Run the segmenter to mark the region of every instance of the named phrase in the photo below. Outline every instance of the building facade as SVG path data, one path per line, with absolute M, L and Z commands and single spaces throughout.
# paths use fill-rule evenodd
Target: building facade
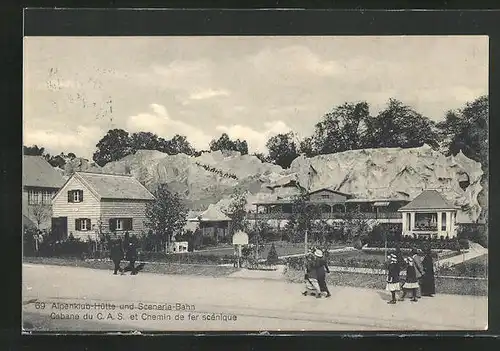
M 53 202 L 52 233 L 61 239 L 66 238 L 70 235 L 84 240 L 97 238 L 102 233 L 111 233 L 121 236 L 127 232 L 131 235 L 140 235 L 148 232 L 145 224 L 146 218 L 146 207 L 149 202 L 154 201 L 154 196 L 132 176 L 82 172 L 75 172 L 54 197 Z
M 459 208 L 450 204 L 437 190 L 425 190 L 412 201 L 398 210 L 402 215 L 402 235 L 407 235 L 415 237 L 425 237 L 438 238 L 442 237 L 453 238 L 457 236 L 456 216 Z
M 41 156 L 30 156 L 24 155 L 23 160 L 23 180 L 22 201 L 23 223 L 31 227 L 35 226 L 39 229 L 49 229 L 51 224 L 52 210 L 52 198 L 63 185 L 65 182 L 65 178 Z

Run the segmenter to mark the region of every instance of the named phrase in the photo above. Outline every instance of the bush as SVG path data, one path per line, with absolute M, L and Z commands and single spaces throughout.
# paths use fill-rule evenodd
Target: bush
M 222 256 L 214 255 L 203 255 L 195 253 L 167 254 L 163 252 L 141 252 L 139 256 L 140 261 L 160 262 L 169 263 L 196 264 L 204 264 L 213 265 L 233 263 L 235 258 L 233 255 L 226 255 Z
M 458 233 L 458 238 L 467 239 L 479 244 L 484 247 L 488 248 L 488 229 L 487 225 L 474 223 L 467 224 L 463 223 L 459 224 Z
M 273 243 L 268 254 L 267 259 L 267 264 L 272 265 L 273 265 L 277 264 L 279 260 L 278 256 L 274 243 Z
M 403 237 L 401 241 L 391 240 L 387 241 L 387 248 L 395 248 L 399 246 L 402 249 L 420 248 L 423 249 L 427 247 L 431 249 L 438 250 L 450 250 L 459 251 L 462 249 L 468 249 L 468 243 L 462 246 L 457 238 L 443 240 L 437 239 L 427 239 L 411 238 Z M 368 247 L 373 247 L 384 248 L 385 242 L 383 241 L 368 241 Z
M 463 249 L 469 249 L 469 241 L 467 239 L 463 239 L 463 238 L 458 240 L 460 248 Z

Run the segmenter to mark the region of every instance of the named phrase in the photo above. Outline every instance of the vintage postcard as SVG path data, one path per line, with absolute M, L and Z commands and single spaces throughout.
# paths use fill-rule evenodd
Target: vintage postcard
M 23 230 L 22 302 L 23 332 L 50 331 L 165 331 L 416 331 L 487 330 L 488 319 L 488 36 L 334 36 L 24 37 Z

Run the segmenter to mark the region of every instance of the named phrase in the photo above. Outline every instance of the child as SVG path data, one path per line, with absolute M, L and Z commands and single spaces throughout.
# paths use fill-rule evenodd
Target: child
M 407 265 L 406 272 L 406 280 L 402 287 L 403 291 L 400 301 L 404 301 L 407 291 L 412 290 L 412 297 L 411 302 L 417 302 L 417 290 L 419 287 L 414 259 L 411 257 L 406 257 L 405 261 Z
M 388 257 L 389 262 L 388 269 L 388 274 L 387 281 L 386 290 L 391 292 L 391 300 L 387 302 L 390 304 L 396 304 L 396 292 L 400 290 L 400 268 L 397 256 L 392 252 Z

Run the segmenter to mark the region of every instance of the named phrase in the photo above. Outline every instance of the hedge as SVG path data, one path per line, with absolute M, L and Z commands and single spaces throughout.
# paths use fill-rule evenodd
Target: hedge
M 451 250 L 458 251 L 469 248 L 469 244 L 468 240 L 462 238 L 460 239 L 435 239 L 427 240 L 429 239 L 407 238 L 403 238 L 398 241 L 393 240 L 387 241 L 387 248 L 394 248 L 399 247 L 400 249 L 425 248 L 429 248 L 435 250 Z M 368 247 L 378 247 L 380 248 L 385 247 L 385 241 L 377 241 L 373 240 L 367 242 Z

